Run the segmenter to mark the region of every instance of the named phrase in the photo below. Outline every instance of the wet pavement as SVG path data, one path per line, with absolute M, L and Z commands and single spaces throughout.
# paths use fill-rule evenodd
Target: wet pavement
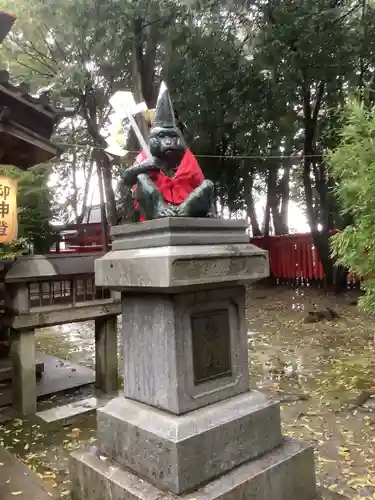
M 280 287 L 272 289 L 257 288 L 248 295 L 248 310 L 249 330 L 258 333 L 249 337 L 250 369 L 253 384 L 269 393 L 273 397 L 282 400 L 282 419 L 284 433 L 312 443 L 316 449 L 316 463 L 318 482 L 332 490 L 356 499 L 375 498 L 375 399 L 369 398 L 362 407 L 355 406 L 375 391 L 375 359 L 374 338 L 375 326 L 372 319 L 360 313 L 357 308 L 350 305 L 354 300 L 350 294 L 339 297 L 327 295 L 318 290 L 310 289 L 289 290 Z M 303 323 L 310 309 L 322 310 L 329 306 L 341 315 L 338 320 L 313 324 Z
M 313 289 L 294 290 L 283 287 L 272 288 L 256 287 L 249 291 L 247 309 L 251 380 L 253 385 L 267 392 L 274 398 L 282 399 L 282 417 L 284 433 L 312 443 L 316 449 L 317 480 L 333 492 L 342 493 L 354 499 L 375 498 L 375 398 L 369 397 L 375 390 L 375 356 L 374 341 L 375 325 L 372 319 L 358 312 L 357 308 L 351 305 L 353 297 L 346 295 L 338 298 Z M 0 443 L 14 453 L 42 478 L 53 497 L 69 498 L 68 456 L 71 451 L 86 443 L 95 444 L 95 414 L 79 416 L 65 425 L 60 423 L 43 425 L 32 420 L 14 420 L 0 426 Z M 92 323 L 53 327 L 38 332 L 38 350 L 92 368 L 94 364 L 94 335 Z M 94 394 L 93 388 L 87 387 L 66 395 L 60 394 L 39 403 L 38 410 L 67 403 Z M 309 310 L 315 307 L 320 308 L 331 307 L 341 315 L 339 320 L 306 325 L 303 320 Z

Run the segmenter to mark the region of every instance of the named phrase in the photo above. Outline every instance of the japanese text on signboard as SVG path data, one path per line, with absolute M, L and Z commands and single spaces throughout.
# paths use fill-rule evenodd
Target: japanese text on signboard
M 7 177 L 0 176 L 0 243 L 9 243 L 16 239 L 18 230 L 17 211 L 17 182 Z

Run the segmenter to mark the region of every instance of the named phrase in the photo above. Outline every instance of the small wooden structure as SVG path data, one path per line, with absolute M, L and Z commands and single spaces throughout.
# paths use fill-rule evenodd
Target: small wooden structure
M 96 370 L 96 386 L 105 392 L 111 392 L 117 389 L 117 317 L 121 312 L 119 297 L 111 296 L 109 290 L 95 287 L 94 278 L 94 261 L 101 254 L 71 255 L 42 255 L 22 257 L 15 261 L 6 274 L 4 279 L 5 295 L 4 315 L 1 319 L 11 331 L 11 354 L 13 374 L 13 406 L 23 414 L 31 414 L 36 412 L 35 333 L 35 329 L 62 324 L 95 320 Z
M 65 243 L 66 248 L 90 246 L 94 245 L 96 246 L 103 245 L 103 224 L 100 204 L 99 205 L 88 206 L 80 224 L 71 223 L 64 226 L 60 232 L 61 241 Z M 107 228 L 108 234 L 109 236 L 109 228 Z
M 103 246 L 105 242 L 105 238 L 103 238 L 103 227 L 107 226 L 107 237 L 109 240 L 109 227 L 105 220 L 103 224 L 101 205 L 95 205 L 87 207 L 80 224 L 72 223 L 63 226 L 59 228 L 61 241 L 65 244 L 66 249 L 77 249 L 78 253 L 84 247 L 98 246 Z
M 120 303 L 106 290 L 96 288 L 94 282 L 94 261 L 98 254 L 80 255 L 57 255 L 22 257 L 11 263 L 6 263 L 1 271 L 0 283 L 3 287 L 4 308 L 0 313 L 0 340 L 7 342 L 10 333 L 13 398 L 13 406 L 23 414 L 35 413 L 37 396 L 36 385 L 35 329 L 43 327 L 95 319 L 96 363 L 96 383 L 105 393 L 117 389 L 117 316 L 120 312 Z M 37 97 L 30 95 L 30 90 L 26 84 L 11 84 L 9 72 L 0 69 L 0 164 L 13 165 L 24 170 L 48 161 L 58 154 L 58 149 L 50 140 L 58 121 L 65 116 L 71 116 L 76 111 L 55 108 L 51 105 L 48 92 L 43 92 Z M 0 10 L 0 45 L 12 25 L 16 16 Z

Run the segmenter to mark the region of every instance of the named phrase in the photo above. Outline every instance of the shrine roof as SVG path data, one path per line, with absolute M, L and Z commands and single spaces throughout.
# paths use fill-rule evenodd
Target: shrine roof
M 27 84 L 23 83 L 16 85 L 10 81 L 10 76 L 7 70 L 0 70 L 0 106 L 17 105 L 21 106 L 25 109 L 27 108 L 30 112 L 37 113 L 40 117 L 49 121 L 54 125 L 56 121 L 60 110 L 54 107 L 51 102 L 49 96 L 48 91 L 42 92 L 37 97 L 30 94 L 30 88 Z
M 30 95 L 28 86 L 22 84 L 17 86 L 9 81 L 9 72 L 0 69 L 0 164 L 13 164 L 22 169 L 27 169 L 36 164 L 43 163 L 50 160 L 58 155 L 58 148 L 49 141 L 62 115 L 60 111 L 52 106 L 47 92 L 43 92 L 37 97 Z
M 32 132 L 16 123 L 10 121 L 0 122 L 0 164 L 10 165 L 14 165 L 24 170 L 51 160 L 58 155 L 59 151 L 55 145 L 41 136 Z
M 46 162 L 58 155 L 58 148 L 49 141 L 64 111 L 54 108 L 50 101 L 48 91 L 41 92 L 38 97 L 30 95 L 30 87 L 24 83 L 17 85 L 11 82 L 9 72 L 0 68 L 0 164 L 11 164 L 23 169 L 27 169 L 37 164 Z M 14 14 L 0 10 L 0 44 L 8 34 L 16 18 Z

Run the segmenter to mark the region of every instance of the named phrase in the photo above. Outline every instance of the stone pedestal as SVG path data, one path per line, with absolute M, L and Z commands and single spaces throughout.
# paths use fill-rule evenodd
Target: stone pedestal
M 267 253 L 249 244 L 245 222 L 202 219 L 167 219 L 113 228 L 113 250 L 96 262 L 96 283 L 122 292 L 124 363 L 124 397 L 116 398 L 97 413 L 99 450 L 73 453 L 71 462 L 72 490 L 73 500 L 168 500 L 179 498 L 186 500 L 313 500 L 316 494 L 313 454 L 312 447 L 282 437 L 279 406 L 257 391 L 249 391 L 247 332 L 245 317 L 244 284 L 269 276 Z

